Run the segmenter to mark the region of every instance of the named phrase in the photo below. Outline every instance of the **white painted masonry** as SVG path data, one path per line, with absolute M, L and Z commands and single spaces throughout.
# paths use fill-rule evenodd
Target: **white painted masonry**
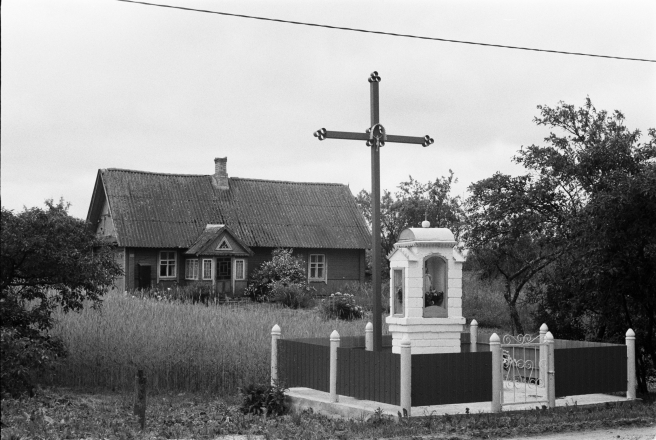
M 465 259 L 455 247 L 456 243 L 452 232 L 445 228 L 425 228 L 410 228 L 402 231 L 393 251 L 389 255 L 391 276 L 390 289 L 390 302 L 393 306 L 392 314 L 385 319 L 393 338 L 391 350 L 395 353 L 401 353 L 401 341 L 405 335 L 411 341 L 411 354 L 442 353 L 460 352 L 460 337 L 466 320 L 462 315 L 462 265 Z M 435 305 L 427 306 L 425 295 L 427 286 L 437 292 L 443 292 L 443 298 L 439 306 Z M 395 274 L 403 278 L 402 283 L 395 282 Z

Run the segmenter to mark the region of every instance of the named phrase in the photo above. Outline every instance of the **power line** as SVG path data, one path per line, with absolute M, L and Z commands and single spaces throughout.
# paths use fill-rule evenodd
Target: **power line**
M 212 14 L 282 23 L 316 27 L 331 29 L 400 37 L 464 44 L 500 48 L 541 52 L 558 54 L 584 56 L 602 58 L 632 61 L 651 62 L 656 62 L 656 60 L 624 57 L 605 55 L 572 52 L 533 48 L 485 43 L 421 36 L 380 31 L 376 31 L 354 28 L 327 25 L 315 23 L 302 22 L 287 20 L 230 13 L 199 9 L 170 5 L 159 4 L 133 0 L 115 0 L 122 2 L 151 6 Z

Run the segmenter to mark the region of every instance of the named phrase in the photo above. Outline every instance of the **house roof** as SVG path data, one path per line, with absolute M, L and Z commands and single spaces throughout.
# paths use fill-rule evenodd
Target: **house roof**
M 235 178 L 229 178 L 229 189 L 219 189 L 212 185 L 212 175 L 165 174 L 117 169 L 101 169 L 98 174 L 87 219 L 94 226 L 99 221 L 105 200 L 109 201 L 109 211 L 113 220 L 119 247 L 190 248 L 209 224 L 227 225 L 237 238 L 250 247 L 281 247 L 362 249 L 370 247 L 371 235 L 363 217 L 356 205 L 350 189 L 344 184 L 307 183 Z

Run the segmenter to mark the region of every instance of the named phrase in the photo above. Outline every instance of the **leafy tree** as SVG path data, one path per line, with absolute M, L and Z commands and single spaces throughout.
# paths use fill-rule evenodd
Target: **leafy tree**
M 569 208 L 554 182 L 549 179 L 535 178 L 529 175 L 514 177 L 497 173 L 491 177 L 472 184 L 469 189 L 471 194 L 466 203 L 468 228 L 465 238 L 466 247 L 471 250 L 468 257 L 482 279 L 503 278 L 505 288 L 503 293 L 512 323 L 512 332 L 523 334 L 524 330 L 517 308 L 517 303 L 521 294 L 536 275 L 561 255 L 566 249 L 567 232 L 565 228 Z
M 546 146 L 532 145 L 521 150 L 514 160 L 529 170 L 527 175 L 515 177 L 497 175 L 471 185 L 472 195 L 467 201 L 469 224 L 466 241 L 484 274 L 520 274 L 515 280 L 515 288 L 527 289 L 530 295 L 539 301 L 539 319 L 546 321 L 554 332 L 561 337 L 613 340 L 620 341 L 629 326 L 636 330 L 642 389 L 646 382 L 645 373 L 654 361 L 654 290 L 655 246 L 654 171 L 656 155 L 656 131 L 650 128 L 648 143 L 639 143 L 640 132 L 627 130 L 621 112 L 596 111 L 589 98 L 581 109 L 561 102 L 555 109 L 540 105 L 541 116 L 535 119 L 536 124 L 559 130 L 545 138 Z
M 437 178 L 434 182 L 428 182 L 423 184 L 409 176 L 409 180 L 400 184 L 395 195 L 384 189 L 381 200 L 381 248 L 384 256 L 392 251 L 401 231 L 409 227 L 418 227 L 425 218 L 430 221 L 432 227 L 442 227 L 451 229 L 457 240 L 462 230 L 464 222 L 463 211 L 459 197 L 450 195 L 452 184 L 457 182 L 451 170 L 448 177 Z M 363 190 L 356 196 L 356 202 L 367 221 L 371 226 L 371 199 L 369 191 Z M 384 264 L 384 272 L 388 272 L 389 268 L 387 260 L 383 258 Z
M 115 277 L 123 273 L 115 261 L 110 248 L 88 228 L 84 221 L 69 216 L 63 200 L 56 204 L 49 200 L 45 210 L 37 208 L 26 209 L 18 215 L 2 207 L 1 214 L 1 255 L 0 306 L 2 357 L 2 392 L 16 394 L 33 389 L 35 374 L 51 366 L 56 358 L 65 354 L 63 343 L 47 334 L 53 323 L 52 313 L 59 306 L 66 312 L 81 310 L 85 300 L 91 300 L 95 306 L 100 304 L 102 296 L 113 283 Z

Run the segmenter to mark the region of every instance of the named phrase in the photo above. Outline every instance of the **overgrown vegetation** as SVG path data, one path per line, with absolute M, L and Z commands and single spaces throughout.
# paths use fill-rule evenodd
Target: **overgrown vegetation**
M 527 169 L 526 175 L 513 177 L 499 173 L 471 185 L 471 195 L 466 202 L 468 227 L 465 237 L 472 259 L 483 279 L 503 279 L 505 286 L 503 294 L 516 333 L 525 332 L 517 308 L 519 298 L 526 294 L 538 304 L 537 322 L 545 321 L 553 332 L 562 338 L 621 342 L 628 328 L 635 330 L 636 337 L 639 390 L 646 392 L 647 377 L 656 364 L 656 202 L 656 130 L 649 129 L 647 142 L 639 143 L 641 132 L 627 129 L 621 112 L 596 111 L 589 98 L 581 109 L 561 102 L 556 108 L 538 105 L 541 115 L 534 122 L 553 130 L 545 140 L 546 146 L 532 145 L 521 150 L 514 161 Z
M 337 292 L 322 300 L 321 299 L 320 307 L 321 313 L 324 319 L 338 319 L 347 320 L 360 319 L 364 317 L 364 308 L 357 304 L 355 296 L 353 294 Z
M 305 296 L 310 292 L 307 283 L 307 277 L 305 271 L 305 266 L 303 260 L 294 256 L 292 249 L 277 248 L 272 251 L 272 259 L 263 263 L 251 273 L 249 284 L 245 291 L 245 295 L 251 297 L 252 301 L 262 302 L 271 301 L 273 298 L 273 291 L 276 287 L 278 296 L 283 299 L 289 298 L 301 290 Z M 283 291 L 285 287 L 299 287 L 296 290 L 290 289 L 285 292 Z
M 239 401 L 219 398 L 209 394 L 186 394 L 172 393 L 149 395 L 145 432 L 140 432 L 138 419 L 132 411 L 134 397 L 132 393 L 81 393 L 63 389 L 44 389 L 34 399 L 2 399 L 2 439 L 35 438 L 61 439 L 70 438 L 141 438 L 160 439 L 179 438 L 214 439 L 222 435 L 262 435 L 266 438 L 295 439 L 408 438 L 447 438 L 452 440 L 479 438 L 500 438 L 551 433 L 586 431 L 608 428 L 645 427 L 653 429 L 656 418 L 656 404 L 638 401 L 592 406 L 579 406 L 559 407 L 552 410 L 538 409 L 526 411 L 514 411 L 497 414 L 468 413 L 455 415 L 427 414 L 423 417 L 406 419 L 400 424 L 381 413 L 368 419 L 362 418 L 349 420 L 333 419 L 307 411 L 276 417 L 265 417 L 241 412 Z
M 46 377 L 48 384 L 122 390 L 133 389 L 135 369 L 140 368 L 145 370 L 151 389 L 161 391 L 192 392 L 204 391 L 234 396 L 240 387 L 250 383 L 267 383 L 270 379 L 270 351 L 271 329 L 276 324 L 281 325 L 283 338 L 328 337 L 334 329 L 344 336 L 363 335 L 366 319 L 347 321 L 326 321 L 314 310 L 294 310 L 271 303 L 241 303 L 237 305 L 210 306 L 134 298 L 117 292 L 111 292 L 105 296 L 102 309 L 86 308 L 78 314 L 56 313 L 52 334 L 63 340 L 70 354 L 52 374 Z
M 50 199 L 46 204 L 46 209 L 31 208 L 17 214 L 2 208 L 1 213 L 1 254 L 0 259 L 1 273 L 0 290 L 1 360 L 1 392 L 15 395 L 25 392 L 32 393 L 36 377 L 44 373 L 53 366 L 56 359 L 66 355 L 61 339 L 49 333 L 53 325 L 53 312 L 57 309 L 64 312 L 81 310 L 85 302 L 94 307 L 100 304 L 102 296 L 113 283 L 115 277 L 122 273 L 106 243 L 92 233 L 85 223 L 68 215 L 68 206 L 61 200 L 57 205 Z
M 240 408 L 243 414 L 248 414 L 274 416 L 280 416 L 288 412 L 290 404 L 289 399 L 285 394 L 286 388 L 277 385 L 267 384 L 250 384 L 240 389 L 240 393 L 242 400 Z

